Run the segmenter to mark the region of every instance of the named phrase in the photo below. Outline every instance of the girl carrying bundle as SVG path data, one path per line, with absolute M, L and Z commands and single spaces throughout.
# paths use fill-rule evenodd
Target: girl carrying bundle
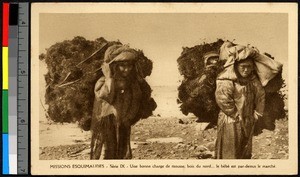
M 105 53 L 104 62 L 102 66 L 102 71 L 104 75 L 97 82 L 94 89 L 95 95 L 95 100 L 92 123 L 91 129 L 92 131 L 91 154 L 90 155 L 91 159 L 131 159 L 132 157 L 130 142 L 131 126 L 135 124 L 139 119 L 149 117 L 154 109 L 156 108 L 156 104 L 151 97 L 151 89 L 147 82 L 139 75 L 139 69 L 136 64 L 138 57 L 137 51 L 134 50 L 125 45 L 113 45 L 108 48 Z
M 279 63 L 266 56 L 259 53 L 257 49 L 238 45 L 234 46 L 231 42 L 226 42 L 221 46 L 220 59 L 225 59 L 227 60 L 224 66 L 224 71 L 217 76 L 215 96 L 216 96 L 216 101 L 220 109 L 218 120 L 218 128 L 215 152 L 215 157 L 218 159 L 250 159 L 252 155 L 252 141 L 255 125 L 258 119 L 262 119 L 265 107 L 265 91 L 264 86 L 282 70 L 282 64 Z

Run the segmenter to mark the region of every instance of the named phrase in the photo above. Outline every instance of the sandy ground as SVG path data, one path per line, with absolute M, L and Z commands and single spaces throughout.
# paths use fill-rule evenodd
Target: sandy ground
M 202 129 L 208 124 L 195 122 L 195 118 L 190 117 L 181 118 L 181 122 L 178 118 L 151 117 L 140 121 L 132 127 L 131 144 L 133 151 L 133 159 L 209 159 L 214 158 L 214 147 L 216 136 L 216 128 L 205 130 Z M 80 159 L 89 159 L 90 145 L 90 132 L 81 131 L 76 124 L 55 124 L 41 123 L 40 136 L 41 140 L 40 145 L 40 159 L 49 160 L 59 159 L 63 160 Z M 276 122 L 276 129 L 273 131 L 264 130 L 262 134 L 253 138 L 253 159 L 288 159 L 288 123 L 287 119 L 282 119 L 277 121 Z

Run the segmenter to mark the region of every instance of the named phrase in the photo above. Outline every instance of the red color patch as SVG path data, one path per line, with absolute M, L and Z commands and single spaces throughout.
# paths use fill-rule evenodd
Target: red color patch
M 9 30 L 9 3 L 3 3 L 3 19 L 2 23 L 3 22 L 2 26 L 3 26 L 2 46 L 4 47 L 8 47 L 8 36 L 9 32 L 8 34 Z

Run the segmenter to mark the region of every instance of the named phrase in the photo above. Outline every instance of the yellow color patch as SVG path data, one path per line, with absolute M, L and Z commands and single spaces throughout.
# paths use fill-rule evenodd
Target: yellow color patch
M 3 73 L 2 77 L 3 75 L 2 81 L 3 89 L 8 89 L 8 47 L 2 47 L 2 71 L 3 72 L 2 75 Z

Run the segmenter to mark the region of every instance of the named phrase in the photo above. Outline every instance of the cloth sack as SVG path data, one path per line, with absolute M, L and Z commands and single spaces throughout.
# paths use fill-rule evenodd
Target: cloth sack
M 233 43 L 229 42 L 224 42 L 220 49 L 220 59 L 222 60 L 226 60 L 224 67 L 227 69 L 233 70 L 233 65 L 235 61 L 238 61 L 243 60 L 249 57 L 253 57 L 254 61 L 256 68 L 255 68 L 258 75 L 259 79 L 263 86 L 266 86 L 270 80 L 274 78 L 276 75 L 282 71 L 282 64 L 263 54 L 259 53 L 258 49 L 255 48 L 250 46 L 234 45 Z

